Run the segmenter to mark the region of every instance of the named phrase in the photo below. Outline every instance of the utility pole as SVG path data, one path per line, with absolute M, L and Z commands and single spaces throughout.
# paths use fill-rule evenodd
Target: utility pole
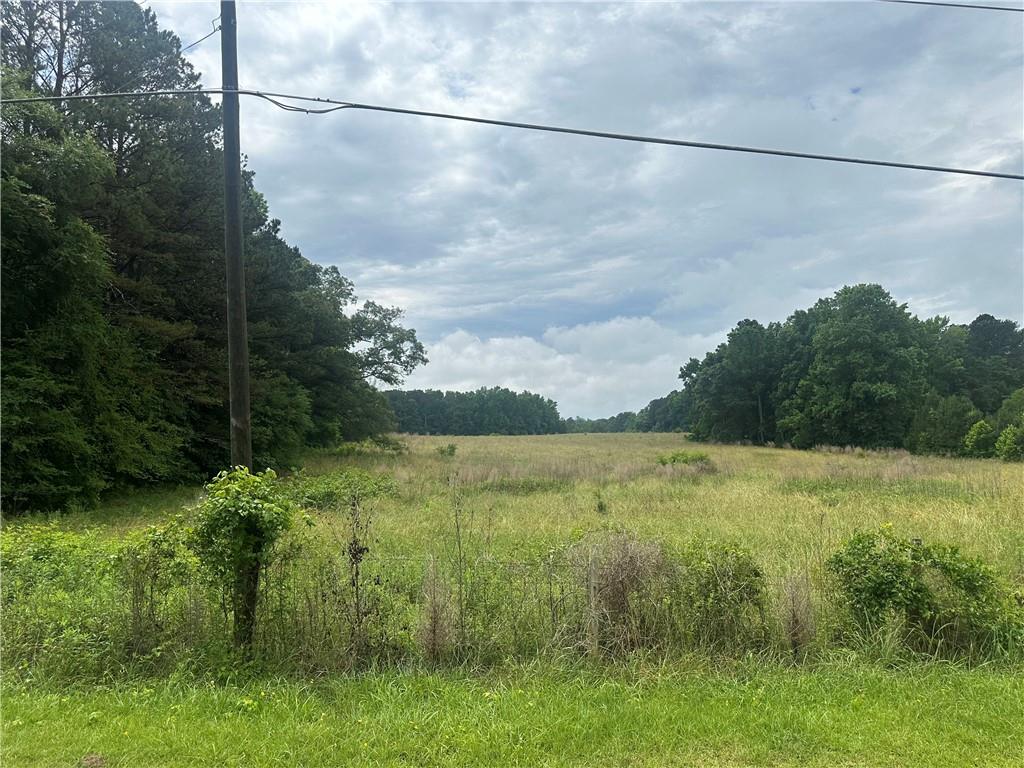
M 236 22 L 236 13 L 234 0 L 221 0 L 222 87 L 224 92 L 222 101 L 225 204 L 225 241 L 229 374 L 231 465 L 252 468 L 250 396 L 244 265 L 243 258 L 241 198 L 241 179 Z

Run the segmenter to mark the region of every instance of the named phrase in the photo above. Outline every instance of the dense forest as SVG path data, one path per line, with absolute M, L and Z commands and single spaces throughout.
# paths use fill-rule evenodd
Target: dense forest
M 693 358 L 680 369 L 683 388 L 649 404 L 638 413 L 626 412 L 604 419 L 567 419 L 566 432 L 686 431 L 699 441 L 788 444 L 801 448 L 828 445 L 908 449 L 912 452 L 1024 459 L 1024 331 L 1014 322 L 983 314 L 967 325 L 954 324 L 940 316 L 921 321 L 876 284 L 851 285 L 778 323 L 763 325 L 749 318 L 736 324 L 725 341 L 701 360 Z
M 1001 439 L 1003 458 L 1019 457 L 1024 445 L 1024 332 L 1013 322 L 982 314 L 968 325 L 952 324 L 943 316 L 920 321 L 878 285 L 847 286 L 806 310 L 797 311 L 784 322 L 764 326 L 753 320 L 743 320 L 729 333 L 727 341 L 701 359 L 692 359 L 681 369 L 683 405 L 693 437 L 702 440 L 788 443 L 799 448 L 822 444 L 867 447 L 903 447 L 922 453 L 992 455 Z
M 671 432 L 686 431 L 688 427 L 688 412 L 682 391 L 674 391 L 663 397 L 653 400 L 638 412 L 626 411 L 611 417 L 593 419 L 574 417 L 564 420 L 564 431 L 571 433 L 655 432 Z
M 389 391 L 385 394 L 394 414 L 400 432 L 416 434 L 481 435 L 497 434 L 508 435 L 549 434 L 564 431 L 555 401 L 527 392 L 517 393 L 505 388 L 496 387 L 467 392 L 429 390 Z
M 6 510 L 63 505 L 92 498 L 104 488 L 127 483 L 204 478 L 228 464 L 228 444 L 223 237 L 223 179 L 219 107 L 203 97 L 65 102 L 60 112 L 49 104 L 5 105 L 2 116 L 2 494 Z M 357 306 L 353 285 L 334 268 L 315 265 L 282 239 L 250 172 L 245 172 L 245 244 L 252 383 L 254 453 L 259 466 L 286 462 L 300 447 L 360 438 L 392 428 L 390 408 L 370 381 L 396 385 L 426 358 L 414 332 L 400 326 L 400 311 L 369 302 Z M 4 97 L 200 87 L 199 77 L 181 55 L 179 38 L 158 28 L 153 12 L 134 3 L 3 3 L 2 57 Z

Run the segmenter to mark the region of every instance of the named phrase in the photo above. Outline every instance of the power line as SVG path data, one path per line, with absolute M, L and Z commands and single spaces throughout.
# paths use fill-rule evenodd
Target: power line
M 179 56 L 187 51 L 191 49 L 208 39 L 222 29 L 216 24 L 220 17 L 219 16 L 211 21 L 212 31 L 194 42 L 180 49 L 178 53 Z M 119 89 L 120 93 L 126 91 L 151 73 L 143 72 L 131 80 L 124 84 Z
M 1024 13 L 1024 8 L 1019 8 L 1004 6 L 996 6 L 964 3 L 948 2 L 940 2 L 933 0 L 875 0 L 878 2 L 945 7 L 1013 12 Z
M 216 22 L 221 18 L 219 16 L 210 23 L 214 25 L 213 30 L 205 36 L 179 50 L 179 55 L 198 45 L 208 39 L 221 30 L 221 26 L 216 26 Z
M 1024 175 L 969 169 L 896 162 L 745 146 L 683 140 L 599 131 L 499 120 L 463 115 L 339 101 L 332 99 L 255 91 L 248 91 L 243 93 L 265 99 L 289 111 L 306 111 L 312 114 L 320 114 L 346 108 L 402 114 L 523 129 L 594 137 L 625 141 L 786 157 L 824 161 L 887 167 L 997 178 L 1004 178 L 1024 181 Z M 306 109 L 292 105 L 281 105 L 275 99 L 290 99 L 335 105 L 324 109 Z
M 473 116 L 341 101 L 336 99 L 240 89 L 236 93 L 263 99 L 286 111 L 313 114 L 323 114 L 344 109 L 351 109 L 409 115 L 464 122 L 632 142 L 794 158 L 851 164 L 1024 181 L 1024 175 L 981 170 L 890 161 L 747 146 L 675 139 L 491 119 Z M 210 95 L 223 94 L 224 89 L 197 89 L 193 90 L 169 90 L 138 93 L 120 93 L 96 94 L 56 97 L 34 97 L 0 100 L 0 105 L 7 104 L 92 99 L 121 98 L 139 98 L 153 96 Z M 328 106 L 313 108 L 284 103 L 281 99 L 315 103 Z

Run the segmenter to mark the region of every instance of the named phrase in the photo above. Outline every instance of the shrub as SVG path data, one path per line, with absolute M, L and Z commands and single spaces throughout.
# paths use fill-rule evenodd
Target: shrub
M 992 426 L 987 420 L 979 420 L 973 424 L 964 437 L 962 451 L 963 455 L 976 458 L 987 458 L 993 456 L 997 434 Z
M 981 560 L 963 555 L 956 547 L 939 544 L 925 545 L 921 541 L 899 538 L 886 526 L 877 532 L 856 534 L 826 564 L 858 630 L 864 634 L 878 631 L 893 619 L 904 624 L 908 632 L 905 640 L 912 649 L 940 654 L 972 652 L 994 646 L 1004 648 L 1019 643 L 1024 632 L 1024 617 L 1009 591 Z
M 443 457 L 450 458 L 455 456 L 457 448 L 455 444 L 450 443 L 443 446 L 439 446 L 435 449 L 438 454 Z
M 216 583 L 231 594 L 236 645 L 247 648 L 251 645 L 254 632 L 260 568 L 274 543 L 283 531 L 290 527 L 292 520 L 292 507 L 276 484 L 276 475 L 271 469 L 254 475 L 243 466 L 221 472 L 206 487 L 207 494 L 194 510 L 194 520 L 187 537 L 188 546 L 197 555 Z
M 995 444 L 995 455 L 1005 461 L 1024 461 L 1024 427 L 1011 424 L 1004 429 L 1000 434 Z
M 392 436 L 382 434 L 356 442 L 343 442 L 331 451 L 336 456 L 355 456 L 389 454 L 396 456 L 408 452 L 408 445 Z
M 701 465 L 709 467 L 714 466 L 708 454 L 704 452 L 681 450 L 672 453 L 663 455 L 658 458 L 659 464 L 663 466 L 686 465 L 690 466 Z
M 766 638 L 764 609 L 766 588 L 764 573 L 749 551 L 725 542 L 696 538 L 679 552 L 678 601 L 690 645 L 717 651 L 740 651 L 762 644 Z
M 654 645 L 666 639 L 664 629 L 669 585 L 672 579 L 671 566 L 661 546 L 654 542 L 642 540 L 629 533 L 617 533 L 601 540 L 587 542 L 575 552 L 575 562 L 581 574 L 586 596 L 586 608 L 583 627 L 585 647 L 592 653 L 602 652 L 615 655 Z
M 586 591 L 586 609 L 582 628 L 584 645 L 590 650 L 614 655 L 642 648 L 693 648 L 718 651 L 743 651 L 764 641 L 765 635 L 764 606 L 765 584 L 763 573 L 748 552 L 721 542 L 698 539 L 677 550 L 668 550 L 657 542 L 640 539 L 633 534 L 621 532 L 576 546 L 572 558 Z
M 283 491 L 292 502 L 304 508 L 318 511 L 347 510 L 353 500 L 358 502 L 379 497 L 393 496 L 398 491 L 393 477 L 385 474 L 374 474 L 355 468 L 349 468 L 344 470 L 327 474 L 307 477 L 300 472 L 293 476 L 288 483 L 284 484 Z

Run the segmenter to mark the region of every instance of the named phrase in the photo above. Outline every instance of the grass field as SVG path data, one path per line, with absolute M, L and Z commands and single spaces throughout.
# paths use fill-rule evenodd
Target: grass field
M 416 658 L 311 676 L 258 670 L 213 674 L 182 668 L 150 676 L 113 670 L 100 681 L 43 673 L 29 662 L 4 671 L 2 753 L 4 766 L 99 764 L 130 766 L 223 765 L 851 765 L 1024 765 L 1024 665 L 1012 658 L 977 664 L 925 660 L 821 640 L 818 651 L 796 664 L 771 648 L 727 654 L 665 653 L 640 649 L 616 659 L 565 651 L 481 663 L 479 658 L 438 666 Z M 824 561 L 855 531 L 887 525 L 901 535 L 954 544 L 984 559 L 1010 584 L 1024 585 L 1024 479 L 1020 465 L 910 456 L 902 453 L 810 452 L 726 446 L 696 446 L 679 435 L 623 435 L 407 439 L 407 454 L 311 455 L 302 476 L 329 476 L 354 466 L 395 478 L 395 491 L 366 504 L 372 519 L 371 556 L 382 570 L 403 562 L 417 586 L 407 591 L 403 610 L 418 611 L 424 562 L 450 562 L 464 547 L 488 562 L 533 562 L 598 530 L 628 530 L 645 539 L 683 547 L 697 535 L 730 542 L 749 550 L 764 571 L 771 614 L 794 573 L 807 576 L 821 624 L 825 624 Z M 136 529 L 163 522 L 199 496 L 198 487 L 115 496 L 94 510 L 65 514 L 50 525 L 114 544 Z M 341 544 L 347 536 L 344 515 L 321 514 L 307 536 Z M 716 471 L 660 465 L 657 458 L 678 450 L 705 451 Z M 501 605 L 492 614 L 512 649 L 525 624 L 503 623 Z M 6 523 L 5 536 L 47 522 L 38 517 Z M 101 617 L 120 616 L 114 595 L 95 609 Z M 487 632 L 491 615 L 484 610 L 477 630 Z

